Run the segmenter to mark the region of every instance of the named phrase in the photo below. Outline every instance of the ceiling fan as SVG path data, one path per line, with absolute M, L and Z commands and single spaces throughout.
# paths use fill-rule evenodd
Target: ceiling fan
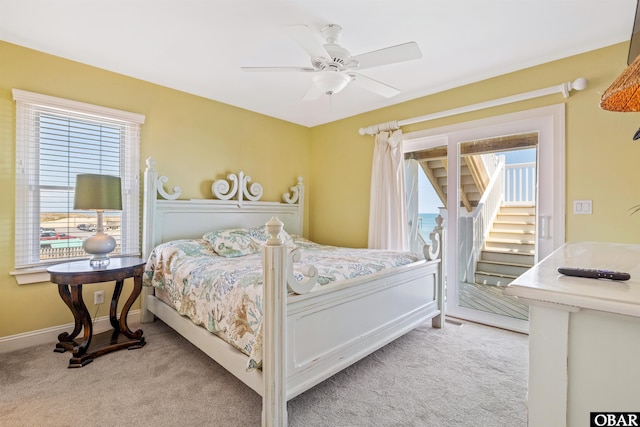
M 245 71 L 269 72 L 278 71 L 308 72 L 313 74 L 313 84 L 303 99 L 308 100 L 316 99 L 322 94 L 332 95 L 341 92 L 351 81 L 365 89 L 385 97 L 391 97 L 401 93 L 398 89 L 353 71 L 410 60 L 417 59 L 422 57 L 421 51 L 415 42 L 410 42 L 373 51 L 354 56 L 346 49 L 337 44 L 342 31 L 341 25 L 331 24 L 321 28 L 321 33 L 325 40 L 326 44 L 321 44 L 312 30 L 305 25 L 284 26 L 286 32 L 310 55 L 311 67 L 240 67 Z

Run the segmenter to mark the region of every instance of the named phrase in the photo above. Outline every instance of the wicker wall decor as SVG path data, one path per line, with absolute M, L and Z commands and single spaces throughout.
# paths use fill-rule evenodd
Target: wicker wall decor
M 640 56 L 638 56 L 631 65 L 630 65 L 620 74 L 603 94 L 600 103 L 601 108 L 611 111 L 626 112 L 636 112 L 640 111 Z

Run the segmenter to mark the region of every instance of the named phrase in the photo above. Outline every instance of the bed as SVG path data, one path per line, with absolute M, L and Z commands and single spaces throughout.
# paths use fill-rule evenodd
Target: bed
M 304 187 L 302 178 L 283 195 L 283 202 L 261 201 L 262 187 L 242 172 L 214 182 L 211 190 L 216 199 L 180 200 L 181 188 L 175 187 L 169 192 L 164 187 L 169 178 L 157 174 L 154 159 L 148 158 L 144 183 L 143 255 L 148 259 L 145 284 L 142 295 L 142 322 L 160 319 L 263 397 L 263 426 L 287 426 L 286 402 L 428 320 L 438 329 L 444 324 L 441 249 L 441 217 L 421 257 L 405 258 L 394 264 L 362 273 L 362 262 L 355 268 L 358 272 L 345 280 L 328 281 L 326 276 L 341 276 L 322 268 L 319 258 L 311 256 L 316 244 L 302 238 L 304 211 Z M 208 264 L 217 254 L 223 264 L 252 259 L 258 264 L 258 272 L 251 271 L 261 282 L 260 310 L 252 310 L 254 337 L 238 343 L 217 332 L 217 322 L 212 330 L 194 322 L 189 314 L 196 309 L 190 306 L 174 308 L 171 304 L 185 291 L 166 285 L 174 279 L 170 273 L 163 279 L 160 269 L 171 270 L 167 265 Z M 253 239 L 248 252 L 226 257 L 226 250 L 244 250 L 245 246 L 228 243 L 229 234 L 241 230 L 241 241 L 248 234 Z M 183 271 L 183 276 L 175 269 L 175 282 L 180 286 L 188 278 L 204 274 Z M 200 254 L 196 261 L 177 261 L 179 255 L 188 252 Z M 344 249 L 329 247 L 332 256 Z M 261 311 L 262 319 L 255 319 L 253 311 Z M 212 248 L 222 248 L 223 252 L 210 254 Z M 218 239 L 221 234 L 226 245 L 217 245 Z M 318 266 L 303 264 L 310 259 Z M 256 252 L 255 240 L 262 244 Z

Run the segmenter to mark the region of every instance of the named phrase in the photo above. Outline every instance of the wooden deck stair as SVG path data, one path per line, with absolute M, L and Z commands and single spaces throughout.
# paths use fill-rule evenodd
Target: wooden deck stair
M 505 286 L 534 265 L 535 253 L 535 206 L 502 206 L 493 225 L 476 266 L 475 283 L 498 286 Z
M 477 206 L 484 190 L 486 184 L 483 180 L 482 171 L 478 171 L 479 166 L 477 161 L 473 161 L 473 156 L 469 156 L 461 166 L 460 171 L 460 187 L 461 207 L 465 207 L 469 213 Z M 447 207 L 447 178 L 448 172 L 446 158 L 428 158 L 419 162 L 422 168 L 444 206 Z M 484 180 L 489 181 L 485 176 Z

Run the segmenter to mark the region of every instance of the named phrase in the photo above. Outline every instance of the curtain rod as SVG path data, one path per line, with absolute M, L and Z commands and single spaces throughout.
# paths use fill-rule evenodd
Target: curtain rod
M 582 90 L 586 88 L 588 82 L 586 78 L 581 77 L 571 82 L 566 82 L 559 85 L 496 99 L 466 106 L 443 111 L 405 120 L 395 121 L 374 125 L 359 129 L 359 135 L 374 135 L 382 131 L 386 131 L 398 129 L 403 126 L 436 119 L 493 107 L 524 100 L 531 99 L 556 93 L 562 93 L 564 98 L 568 98 L 571 90 Z

